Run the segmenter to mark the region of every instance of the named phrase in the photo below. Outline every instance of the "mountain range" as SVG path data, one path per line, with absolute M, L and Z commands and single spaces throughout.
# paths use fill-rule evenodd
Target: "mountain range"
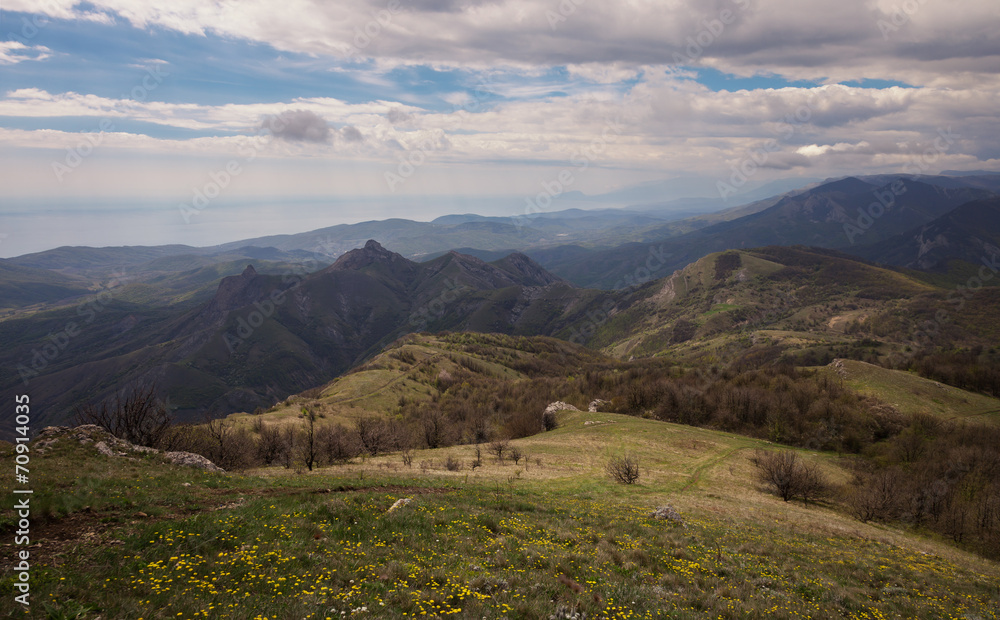
M 472 215 L 445 216 L 429 223 L 395 220 L 340 226 L 304 234 L 250 240 L 207 249 L 184 246 L 57 249 L 0 261 L 0 290 L 6 315 L 0 321 L 0 392 L 5 398 L 28 388 L 45 422 L 66 421 L 77 406 L 109 396 L 129 383 L 156 382 L 177 418 L 189 420 L 270 406 L 284 397 L 329 382 L 409 332 L 473 331 L 563 338 L 620 358 L 669 354 L 699 363 L 766 347 L 775 355 L 821 360 L 878 334 L 878 355 L 894 355 L 911 345 L 919 320 L 935 320 L 956 283 L 995 263 L 1000 237 L 1000 176 L 910 177 L 884 176 L 836 179 L 716 213 L 670 222 L 633 211 L 570 211 L 540 215 L 523 224 Z M 950 318 L 946 339 L 932 344 L 989 344 L 997 331 L 983 322 L 996 295 L 987 289 Z M 642 240 L 607 247 L 594 244 L 559 244 L 516 251 L 502 246 L 579 233 L 610 239 L 633 235 Z M 383 233 L 394 242 L 374 237 L 341 254 L 337 249 L 361 232 Z M 394 250 L 393 242 L 409 248 L 410 255 Z

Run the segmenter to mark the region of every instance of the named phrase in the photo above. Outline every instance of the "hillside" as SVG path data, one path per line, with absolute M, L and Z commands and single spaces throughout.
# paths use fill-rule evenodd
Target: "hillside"
M 858 254 L 881 263 L 925 271 L 946 272 L 956 268 L 955 262 L 961 262 L 970 266 L 963 271 L 974 274 L 984 262 L 991 264 L 991 258 L 1000 255 L 1000 198 L 966 203 L 939 218 L 886 240 L 882 243 L 865 248 Z
M 198 304 L 187 301 L 176 306 L 142 305 L 110 294 L 86 308 L 73 307 L 0 323 L 0 337 L 8 346 L 0 356 L 6 368 L 15 371 L 5 375 L 0 386 L 4 394 L 23 388 L 24 378 L 31 382 L 32 392 L 52 422 L 64 421 L 78 403 L 99 399 L 134 381 L 156 382 L 180 419 L 196 419 L 206 412 L 216 415 L 268 406 L 285 397 L 328 381 L 407 332 L 420 331 L 463 330 L 520 334 L 553 334 L 561 331 L 610 294 L 578 289 L 554 277 L 522 255 L 515 255 L 490 263 L 452 252 L 427 263 L 414 263 L 370 240 L 364 247 L 342 255 L 335 264 L 314 273 L 263 274 L 248 265 L 241 275 L 223 278 L 211 298 Z M 48 334 L 63 331 L 70 322 L 80 328 L 55 359 L 35 359 Z
M 772 247 L 712 254 L 662 280 L 647 285 L 635 293 L 636 304 L 597 327 L 587 344 L 619 357 L 669 354 L 713 363 L 719 359 L 731 359 L 752 349 L 787 349 L 801 353 L 813 350 L 831 353 L 839 347 L 855 347 L 860 339 L 847 329 L 874 314 L 908 306 L 916 300 L 930 299 L 942 304 L 945 292 L 913 278 L 827 250 Z M 892 340 L 900 348 L 909 342 L 907 328 L 900 327 Z
M 849 387 L 859 393 L 878 398 L 891 405 L 902 413 L 909 415 L 930 415 L 944 420 L 957 421 L 963 420 L 995 424 L 1000 423 L 1000 399 L 970 392 L 920 377 L 912 373 L 889 369 L 853 360 L 839 360 L 834 364 L 823 368 L 823 372 L 842 378 Z
M 945 187 L 927 182 L 900 177 L 894 180 L 876 179 L 877 183 L 849 177 L 824 183 L 804 191 L 789 193 L 765 209 L 679 235 L 666 234 L 611 249 L 598 249 L 567 257 L 562 256 L 558 247 L 528 253 L 550 271 L 582 286 L 610 287 L 645 263 L 652 247 L 658 256 L 667 256 L 665 263 L 661 261 L 661 277 L 714 252 L 777 245 L 786 246 L 803 245 L 837 249 L 850 253 L 910 230 L 915 226 L 929 223 L 965 203 L 994 197 L 993 191 L 965 186 Z M 874 204 L 881 205 L 881 216 L 858 227 L 859 209 L 866 212 Z
M 730 435 L 606 413 L 563 413 L 558 430 L 514 443 L 530 456 L 519 464 L 484 458 L 482 466 L 470 471 L 471 447 L 418 452 L 409 468 L 394 454 L 299 476 L 272 469 L 249 475 L 213 474 L 147 459 L 102 456 L 90 445 L 66 442 L 32 458 L 36 468 L 32 560 L 32 602 L 51 617 L 360 617 L 449 616 L 461 618 L 570 616 L 574 613 L 607 618 L 702 617 L 967 617 L 996 618 L 997 565 L 921 536 L 885 526 L 860 523 L 822 506 L 785 503 L 758 486 L 748 456 L 764 443 Z M 612 483 L 601 470 L 608 456 L 623 453 L 636 455 L 643 468 L 639 483 L 626 487 Z M 834 480 L 846 476 L 832 455 L 802 452 Z M 653 519 L 652 510 L 670 503 L 681 521 Z M 450 455 L 459 459 L 459 471 L 449 472 L 441 465 Z M 11 580 L 1 586 L 5 596 L 12 596 Z
M 0 259 L 0 311 L 59 301 L 80 296 L 90 292 L 87 280 L 70 277 L 47 269 L 23 266 L 8 260 Z

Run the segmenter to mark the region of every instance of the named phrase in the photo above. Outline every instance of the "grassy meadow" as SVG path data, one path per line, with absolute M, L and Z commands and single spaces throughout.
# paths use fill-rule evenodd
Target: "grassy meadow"
M 857 522 L 821 504 L 785 503 L 758 485 L 748 456 L 768 443 L 728 434 L 607 413 L 563 412 L 558 429 L 511 443 L 526 456 L 501 463 L 484 451 L 481 466 L 472 469 L 474 446 L 415 451 L 408 467 L 396 453 L 309 472 L 272 468 L 237 474 L 213 474 L 163 463 L 157 455 L 133 459 L 99 456 L 93 448 L 63 441 L 44 455 L 33 455 L 32 604 L 29 612 L 14 603 L 9 569 L 0 588 L 3 617 L 58 618 L 551 618 L 942 618 L 1000 618 L 1000 568 L 923 534 Z M 609 457 L 627 453 L 640 458 L 641 476 L 636 485 L 615 484 L 603 471 Z M 800 451 L 835 483 L 847 477 L 836 454 Z M 672 504 L 684 522 L 651 518 L 653 509 Z M 4 516 L 4 543 L 12 542 L 10 517 Z M 449 456 L 459 463 L 455 472 L 445 468 Z

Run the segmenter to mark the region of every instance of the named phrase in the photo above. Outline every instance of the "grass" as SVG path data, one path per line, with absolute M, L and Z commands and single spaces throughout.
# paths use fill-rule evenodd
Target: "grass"
M 928 414 L 947 419 L 967 419 L 991 423 L 1000 423 L 1000 399 L 970 392 L 920 377 L 912 373 L 888 369 L 858 361 L 843 360 L 843 367 L 846 373 L 845 382 L 852 389 L 862 394 L 876 397 L 892 405 L 905 414 Z M 820 372 L 836 373 L 835 368 L 823 367 Z
M 155 456 L 128 462 L 99 456 L 89 446 L 63 445 L 44 456 L 33 455 L 33 485 L 39 506 L 64 504 L 33 521 L 32 616 L 13 606 L 10 571 L 0 584 L 0 616 L 66 618 L 329 618 L 366 617 L 547 618 L 559 609 L 585 612 L 588 618 L 997 618 L 1000 580 L 998 566 L 937 542 L 893 529 L 857 523 L 828 508 L 785 503 L 758 490 L 746 450 L 767 444 L 738 436 L 604 413 L 566 412 L 559 429 L 513 443 L 530 455 L 528 464 L 498 463 L 484 455 L 484 466 L 469 471 L 470 445 L 415 453 L 413 468 L 405 468 L 397 454 L 303 475 L 273 468 L 248 475 L 210 474 L 160 463 Z M 607 456 L 623 451 L 639 456 L 642 475 L 637 485 L 613 484 L 602 471 Z M 666 502 L 678 508 L 686 525 L 651 519 L 652 509 Z M 835 477 L 840 470 L 834 455 L 801 452 Z M 463 459 L 462 470 L 448 473 L 441 463 L 450 453 Z M 390 510 L 402 498 L 412 499 L 408 505 Z

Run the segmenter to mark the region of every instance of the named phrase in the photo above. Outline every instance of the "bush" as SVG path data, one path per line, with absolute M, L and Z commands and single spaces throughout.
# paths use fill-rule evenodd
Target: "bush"
M 114 396 L 99 403 L 84 406 L 76 412 L 76 424 L 94 424 L 102 427 L 114 436 L 140 446 L 159 448 L 167 435 L 172 423 L 171 417 L 165 406 L 156 398 L 156 385 L 137 385 L 130 386 Z
M 461 462 L 454 455 L 449 455 L 445 461 L 445 468 L 449 471 L 459 471 L 461 468 Z
M 758 450 L 752 460 L 758 471 L 758 479 L 771 487 L 774 492 L 786 502 L 798 496 L 805 502 L 818 499 L 826 492 L 827 485 L 818 469 L 814 464 L 802 462 L 793 451 L 766 451 Z
M 509 440 L 505 438 L 498 438 L 490 443 L 488 448 L 489 452 L 495 456 L 498 462 L 502 464 L 504 462 L 504 458 L 509 448 L 510 444 Z
M 634 484 L 640 478 L 639 462 L 637 458 L 629 455 L 618 457 L 612 457 L 606 465 L 606 470 L 613 480 L 620 483 L 628 485 Z

